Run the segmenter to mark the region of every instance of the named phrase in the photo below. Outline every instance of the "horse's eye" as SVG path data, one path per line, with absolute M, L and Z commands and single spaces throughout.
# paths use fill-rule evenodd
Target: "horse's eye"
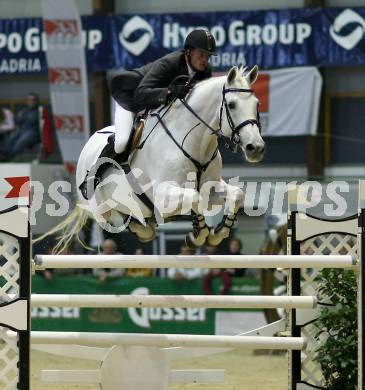
M 236 103 L 234 102 L 230 102 L 228 105 L 229 109 L 235 109 L 236 107 Z

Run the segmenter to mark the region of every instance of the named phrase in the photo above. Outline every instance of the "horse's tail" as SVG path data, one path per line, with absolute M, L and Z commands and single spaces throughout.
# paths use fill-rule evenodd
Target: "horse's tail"
M 81 244 L 81 245 L 88 249 L 93 249 L 87 247 L 80 237 L 80 232 L 86 223 L 89 217 L 88 211 L 81 207 L 76 205 L 73 211 L 60 223 L 54 227 L 49 231 L 36 239 L 32 242 L 38 242 L 49 236 L 53 235 L 58 234 L 56 238 L 58 242 L 53 249 L 53 254 L 58 254 L 62 252 L 68 248 L 75 237 Z

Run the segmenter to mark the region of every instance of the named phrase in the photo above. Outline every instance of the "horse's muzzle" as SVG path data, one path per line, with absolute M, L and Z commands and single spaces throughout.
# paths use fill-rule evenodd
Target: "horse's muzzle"
M 266 147 L 265 143 L 262 141 L 263 142 L 251 143 L 247 144 L 244 148 L 244 150 L 246 157 L 247 161 L 254 163 L 259 162 L 261 161 L 264 155 Z

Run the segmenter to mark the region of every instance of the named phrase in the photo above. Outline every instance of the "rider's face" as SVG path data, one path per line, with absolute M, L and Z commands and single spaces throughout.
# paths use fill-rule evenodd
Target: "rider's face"
M 204 71 L 207 67 L 209 62 L 210 54 L 200 49 L 195 48 L 191 48 L 193 49 L 190 49 L 190 62 L 193 68 L 197 70 L 198 71 Z
M 27 103 L 28 107 L 33 108 L 37 106 L 38 102 L 38 101 L 37 97 L 33 95 L 29 95 L 27 98 Z

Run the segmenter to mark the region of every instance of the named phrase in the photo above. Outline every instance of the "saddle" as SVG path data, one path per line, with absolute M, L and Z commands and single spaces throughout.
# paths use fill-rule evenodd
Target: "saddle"
M 139 145 L 142 135 L 146 119 L 148 115 L 148 111 L 145 111 L 141 114 L 137 114 L 129 138 L 126 149 L 125 151 L 119 154 L 115 153 L 114 147 L 115 137 L 115 133 L 111 133 L 105 146 L 99 156 L 98 159 L 105 157 L 113 160 L 122 165 L 127 163 L 130 155 L 134 152 Z M 90 200 L 92 197 L 96 188 L 100 182 L 103 173 L 111 164 L 106 163 L 99 166 L 94 176 L 89 176 L 89 170 L 83 182 L 79 187 L 80 190 L 83 196 L 86 200 Z
M 140 116 L 137 117 L 136 125 L 134 126 L 133 127 L 128 143 L 127 150 L 129 149 L 128 155 L 128 156 L 139 146 L 144 127 L 148 114 L 146 111 L 145 113 Z M 130 148 L 129 148 L 128 147 L 130 143 Z

